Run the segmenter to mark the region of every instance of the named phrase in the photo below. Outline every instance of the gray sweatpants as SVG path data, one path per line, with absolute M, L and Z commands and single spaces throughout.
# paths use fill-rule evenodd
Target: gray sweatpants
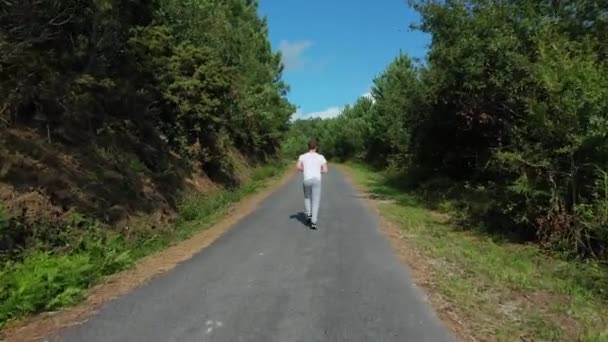
M 317 220 L 319 207 L 321 192 L 321 180 L 317 179 L 304 180 L 303 186 L 305 201 L 305 206 L 306 214 L 311 216 L 312 223 L 316 224 Z

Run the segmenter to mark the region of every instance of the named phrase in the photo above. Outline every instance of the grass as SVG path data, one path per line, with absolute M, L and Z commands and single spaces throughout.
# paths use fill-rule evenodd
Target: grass
M 432 272 L 428 275 L 436 285 L 432 291 L 437 291 L 454 309 L 474 336 L 501 341 L 608 341 L 608 268 L 598 263 L 566 260 L 542 250 L 533 244 L 517 244 L 485 234 L 481 229 L 465 229 L 451 223 L 449 210 L 442 212 L 428 208 L 417 194 L 405 192 L 391 185 L 384 174 L 372 170 L 364 166 L 352 164 L 348 166 L 356 181 L 377 198 L 385 199 L 379 205 L 383 215 L 406 233 L 408 247 L 416 249 L 429 264 Z M 444 203 L 441 208 L 450 208 L 449 203 Z
M 128 268 L 134 264 L 137 260 L 190 237 L 195 233 L 209 227 L 225 215 L 230 205 L 267 185 L 269 179 L 273 179 L 280 175 L 284 169 L 284 164 L 273 164 L 259 167 L 253 170 L 251 180 L 237 188 L 220 190 L 204 194 L 191 194 L 185 197 L 179 209 L 179 217 L 175 226 L 160 230 L 138 229 L 137 233 L 127 238 L 121 234 L 75 214 L 73 218 L 74 227 L 65 227 L 66 231 L 74 233 L 73 245 L 68 249 L 49 249 L 42 246 L 25 252 L 19 261 L 5 261 L 0 270 L 0 328 L 5 326 L 8 322 L 33 314 L 45 311 L 54 310 L 77 303 L 84 299 L 88 289 L 106 276 Z M 0 230 L 5 228 L 6 215 L 0 206 Z

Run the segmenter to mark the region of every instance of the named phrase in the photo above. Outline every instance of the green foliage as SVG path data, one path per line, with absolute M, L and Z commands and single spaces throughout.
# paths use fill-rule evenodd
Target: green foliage
M 7 212 L 3 205 L 0 204 L 0 230 L 3 230 L 9 227 L 8 226 L 9 217 Z
M 254 184 L 258 182 L 278 176 L 284 168 L 284 164 L 283 160 L 278 162 L 272 163 L 256 167 L 252 172 L 251 176 L 251 180 Z
M 88 1 L 5 1 L 0 14 L 0 105 L 3 124 L 27 126 L 43 130 L 51 141 L 74 143 L 110 132 L 123 138 L 127 134 L 165 140 L 168 148 L 212 169 L 225 160 L 228 150 L 235 147 L 255 161 L 272 159 L 276 156 L 293 107 L 286 99 L 287 87 L 281 80 L 282 68 L 280 55 L 271 51 L 266 22 L 257 16 L 257 2 L 241 0 L 219 1 L 215 0 L 163 1 L 139 0 L 126 2 L 118 0 Z
M 421 99 L 423 89 L 419 77 L 418 72 L 409 57 L 400 54 L 379 77 L 375 79 L 372 95 L 375 100 L 373 111 L 374 118 L 371 122 L 372 126 L 366 159 L 377 165 L 385 166 L 393 160 L 404 165 L 408 164 L 409 158 L 410 143 L 412 139 L 410 129 L 416 122 L 416 114 L 422 104 Z
M 226 200 L 224 195 L 217 196 L 213 194 L 209 195 L 201 193 L 196 193 L 185 198 L 182 205 L 180 207 L 179 211 L 181 219 L 185 222 L 189 222 L 196 221 L 209 216 L 226 203 Z
M 306 148 L 306 142 L 312 137 L 319 139 L 322 151 L 328 157 L 340 160 L 353 159 L 361 159 L 379 166 L 386 166 L 397 163 L 405 164 L 410 158 L 408 148 L 411 138 L 408 128 L 415 122 L 418 109 L 421 105 L 423 95 L 418 71 L 410 57 L 402 55 L 396 58 L 383 73 L 375 79 L 371 97 L 361 97 L 351 106 L 347 106 L 337 118 L 326 120 L 317 119 L 307 120 L 296 120 L 292 125 L 289 135 L 284 144 L 284 153 L 291 157 Z
M 235 0 L 225 2 L 215 1 L 183 1 L 163 0 L 159 16 L 164 24 L 164 43 L 152 42 L 157 47 L 162 47 L 160 55 L 166 54 L 182 56 L 168 64 L 162 60 L 157 65 L 164 69 L 155 73 L 155 77 L 161 77 L 166 83 L 162 92 L 178 110 L 177 131 L 188 129 L 191 135 L 187 143 L 197 139 L 214 154 L 218 137 L 209 133 L 224 130 L 234 144 L 250 155 L 265 158 L 275 155 L 293 108 L 285 99 L 287 88 L 281 80 L 282 67 L 279 55 L 272 53 L 268 40 L 266 22 L 257 17 L 257 6 L 254 2 Z M 197 70 L 188 70 L 183 63 L 193 63 L 202 67 Z M 178 47 L 177 53 L 166 50 L 173 45 Z M 181 73 L 180 78 L 174 78 Z
M 4 323 L 9 320 L 42 310 L 51 310 L 74 303 L 82 299 L 85 290 L 97 281 L 100 277 L 120 270 L 127 266 L 131 261 L 128 253 L 121 244 L 114 242 L 104 242 L 92 239 L 83 241 L 82 245 L 71 254 L 63 255 L 55 255 L 45 252 L 35 252 L 25 258 L 23 262 L 5 265 L 0 276 L 1 301 L 0 310 L 0 322 Z
M 442 1 L 436 0 L 414 0 L 409 3 L 420 13 L 422 20 L 417 28 L 431 35 L 432 39 L 426 65 L 416 65 L 406 56 L 400 55 L 374 80 L 373 103 L 358 102 L 335 119 L 295 121 L 283 150 L 291 157 L 303 148 L 308 137 L 317 136 L 326 155 L 339 159 L 357 159 L 394 170 L 407 171 L 407 184 L 420 186 L 437 178 L 451 180 L 443 188 L 437 189 L 458 199 L 461 213 L 494 231 L 538 240 L 542 245 L 573 255 L 608 258 L 608 226 L 606 222 L 605 172 L 608 168 L 608 67 L 605 46 L 608 5 L 590 1 L 540 1 L 533 4 L 525 1 L 471 0 Z

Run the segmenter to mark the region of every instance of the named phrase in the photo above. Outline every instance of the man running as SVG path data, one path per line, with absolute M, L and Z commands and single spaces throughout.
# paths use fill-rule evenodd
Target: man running
M 305 207 L 308 223 L 312 229 L 317 229 L 317 221 L 321 190 L 321 174 L 328 172 L 327 162 L 324 156 L 317 153 L 318 144 L 316 140 L 312 139 L 308 145 L 309 150 L 307 153 L 300 155 L 297 164 L 297 169 L 303 173 L 303 186 L 305 201 Z

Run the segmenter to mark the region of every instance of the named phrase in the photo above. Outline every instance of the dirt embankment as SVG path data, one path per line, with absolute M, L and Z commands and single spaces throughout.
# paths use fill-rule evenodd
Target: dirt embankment
M 120 229 L 144 226 L 148 229 L 163 229 L 174 218 L 179 201 L 185 192 L 194 191 L 206 192 L 218 187 L 218 181 L 203 173 L 203 165 L 194 165 L 167 150 L 163 142 L 123 134 L 103 137 L 84 136 L 76 142 L 48 141 L 45 135 L 30 129 L 0 128 L 0 215 L 0 219 L 8 220 L 9 229 L 5 229 L 0 238 L 0 251 L 5 254 L 20 250 L 42 239 L 44 243 L 53 244 L 56 237 L 67 227 L 76 228 L 85 220 L 92 220 Z M 233 164 L 242 164 L 234 170 L 247 170 L 247 163 L 241 156 L 234 156 Z M 146 224 L 138 224 L 143 220 Z

